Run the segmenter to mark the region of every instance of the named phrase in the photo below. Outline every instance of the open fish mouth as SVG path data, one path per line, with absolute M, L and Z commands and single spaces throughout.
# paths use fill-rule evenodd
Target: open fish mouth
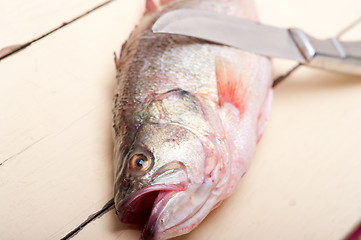
M 142 239 L 154 239 L 156 235 L 158 235 L 160 228 L 164 229 L 164 224 L 168 219 L 164 219 L 164 213 L 167 213 L 168 205 L 169 200 L 175 195 L 180 192 L 188 189 L 190 182 L 187 175 L 187 171 L 185 166 L 182 162 L 176 161 L 172 161 L 159 168 L 152 176 L 150 180 L 150 184 L 139 189 L 133 192 L 118 202 L 116 200 L 116 212 L 121 222 L 127 224 L 143 228 L 143 232 Z M 173 227 L 168 225 L 165 227 Z
M 160 213 L 164 208 L 170 197 L 175 192 L 186 190 L 186 186 L 183 184 L 165 185 L 155 185 L 144 188 L 132 194 L 124 201 L 120 202 L 118 210 L 120 210 L 118 216 L 123 223 L 132 225 L 137 226 L 143 228 L 147 225 L 150 226 L 149 220 L 156 221 Z
M 170 186 L 155 185 L 155 186 L 146 187 L 136 192 L 130 196 L 127 200 L 120 204 L 120 208 L 121 215 L 119 216 L 121 221 L 124 223 L 140 227 L 144 227 L 148 221 L 152 213 L 153 207 L 158 204 L 161 199 L 159 199 L 159 195 L 164 195 L 164 193 L 176 190 L 176 191 L 180 191 L 182 188 L 175 186 L 170 188 Z
M 151 228 L 150 221 L 156 222 L 160 214 L 165 207 L 169 199 L 177 192 L 186 190 L 188 186 L 189 182 L 184 164 L 178 161 L 174 161 L 167 164 L 158 169 L 152 177 L 152 184 L 138 190 L 132 193 L 124 199 L 121 200 L 116 206 L 118 217 L 122 223 L 133 225 L 144 228 L 144 227 Z

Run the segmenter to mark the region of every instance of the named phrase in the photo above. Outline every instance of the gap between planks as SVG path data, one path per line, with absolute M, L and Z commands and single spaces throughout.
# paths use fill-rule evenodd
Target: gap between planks
M 98 211 L 93 214 L 89 215 L 89 217 L 75 228 L 74 230 L 70 231 L 67 235 L 60 239 L 61 240 L 66 240 L 70 239 L 80 232 L 84 227 L 97 218 L 99 218 L 114 208 L 114 199 L 111 199 L 103 206 L 101 210 Z
M 32 44 L 42 39 L 55 32 L 72 23 L 82 18 L 96 10 L 97 10 L 103 7 L 116 0 L 109 0 L 107 1 L 102 3 L 96 6 L 74 18 L 68 21 L 63 22 L 60 26 L 57 27 L 30 41 L 23 44 L 16 44 L 5 47 L 1 49 L 0 50 L 0 61 L 10 56 L 23 50 Z

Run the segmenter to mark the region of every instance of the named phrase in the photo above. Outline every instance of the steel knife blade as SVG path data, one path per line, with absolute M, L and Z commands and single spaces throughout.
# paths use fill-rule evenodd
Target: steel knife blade
M 234 47 L 265 56 L 272 57 L 289 59 L 315 67 L 352 74 L 361 75 L 361 42 L 343 42 L 334 38 L 323 40 L 316 39 L 308 35 L 300 29 L 294 28 L 285 29 L 266 25 L 239 18 L 204 10 L 186 9 L 180 9 L 168 12 L 160 16 L 154 24 L 152 28 L 153 32 L 158 33 L 178 34 L 202 39 L 217 43 Z

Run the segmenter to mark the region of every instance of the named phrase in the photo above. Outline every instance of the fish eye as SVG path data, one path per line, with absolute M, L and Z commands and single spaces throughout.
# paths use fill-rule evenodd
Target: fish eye
M 134 154 L 130 159 L 129 166 L 130 170 L 141 171 L 145 171 L 150 167 L 151 163 L 150 159 L 144 155 L 142 154 Z

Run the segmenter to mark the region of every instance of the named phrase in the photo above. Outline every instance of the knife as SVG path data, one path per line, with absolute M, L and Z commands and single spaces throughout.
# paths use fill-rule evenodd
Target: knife
M 213 12 L 209 11 L 190 9 L 180 9 L 168 12 L 159 17 L 152 27 L 153 32 L 158 33 L 163 33 L 176 34 L 194 37 L 256 53 L 264 56 L 294 60 L 304 65 L 320 68 L 327 70 L 357 75 L 361 75 L 361 41 L 355 42 L 347 42 L 332 38 L 324 40 L 317 39 L 310 36 L 300 29 L 294 28 L 287 29 L 264 25 L 247 20 Z

